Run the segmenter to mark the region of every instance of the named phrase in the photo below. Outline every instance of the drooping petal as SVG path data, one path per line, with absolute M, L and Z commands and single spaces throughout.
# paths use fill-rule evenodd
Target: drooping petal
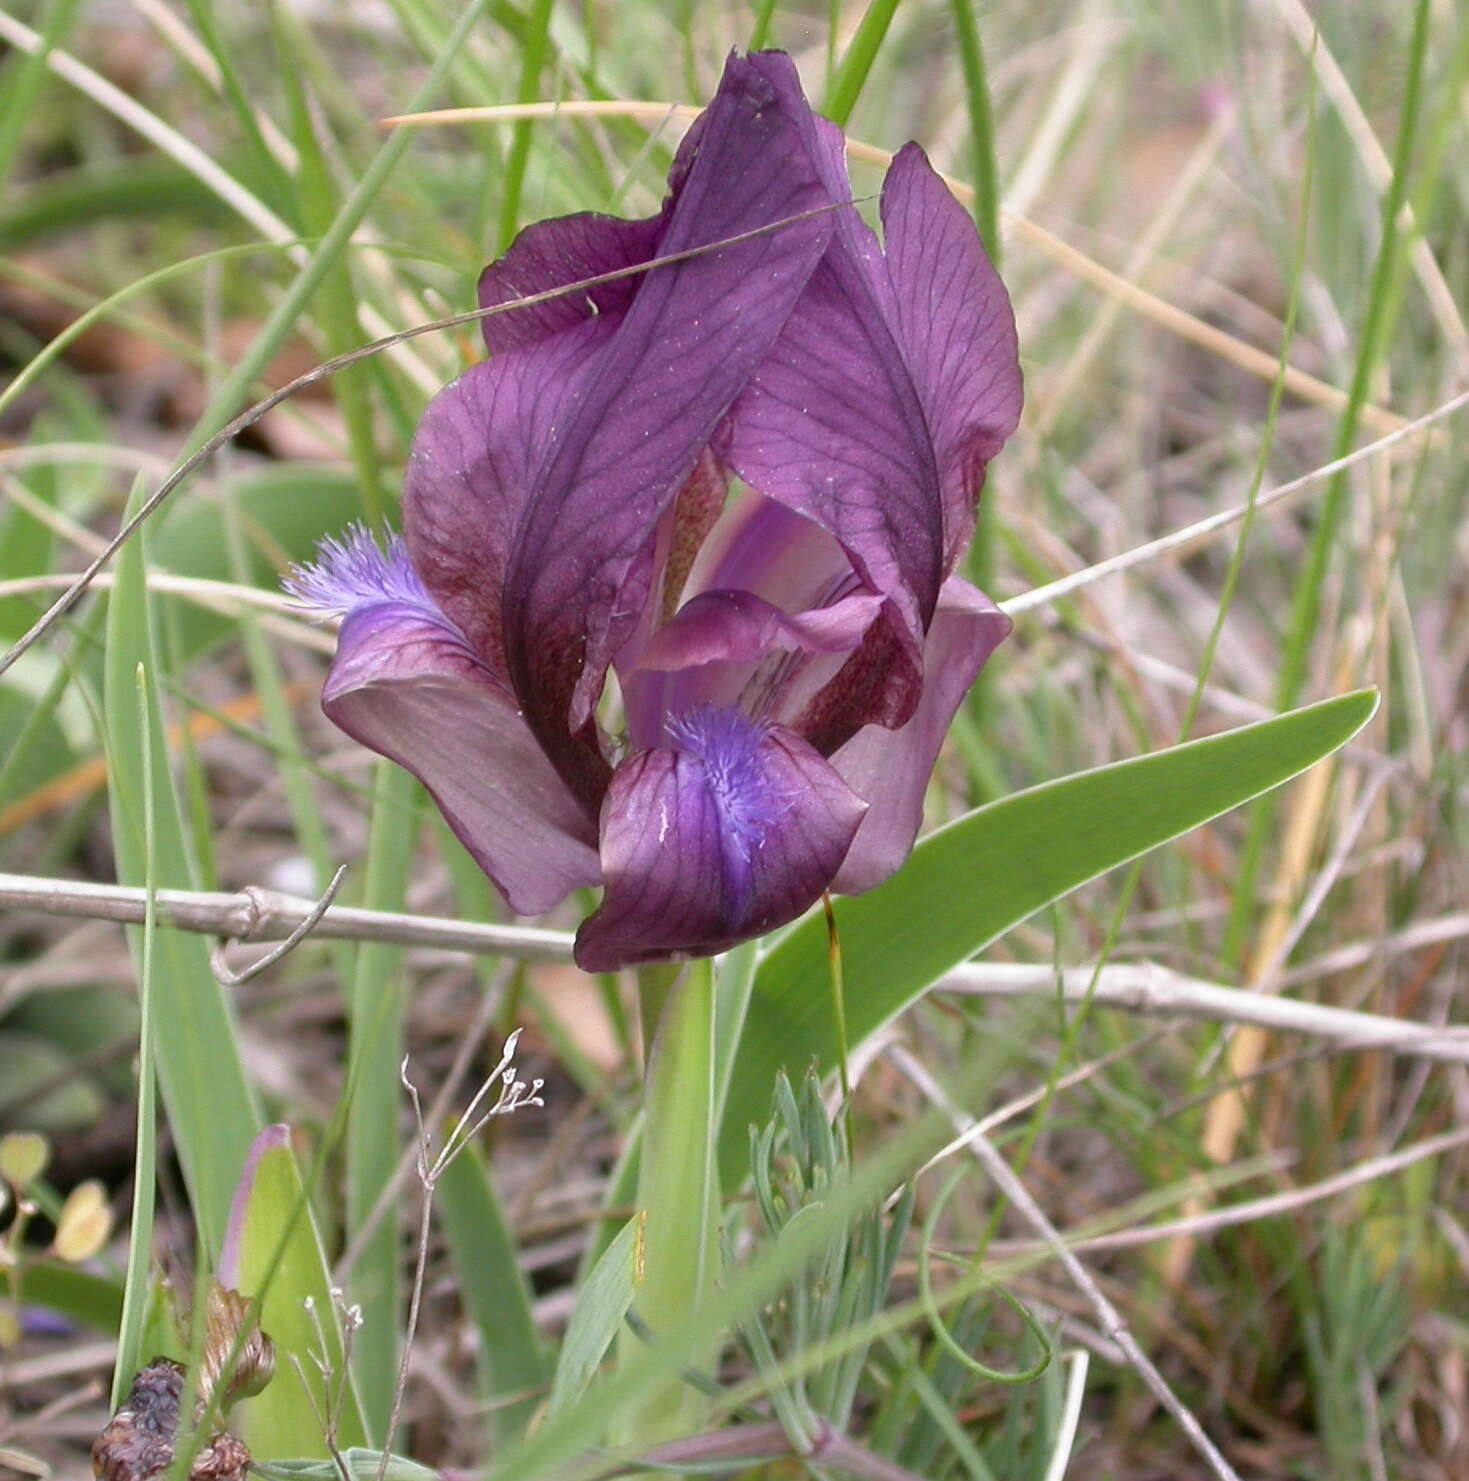
M 857 830 L 865 805 L 819 755 L 792 733 L 753 721 L 738 711 L 705 709 L 686 717 L 675 730 L 674 747 L 640 751 L 617 768 L 603 808 L 602 861 L 607 888 L 601 907 L 577 933 L 576 960 L 587 971 L 597 971 L 684 954 L 709 954 L 787 923 L 814 902 L 835 874 Z
M 985 251 L 972 220 L 931 167 L 922 149 L 912 142 L 899 151 L 884 181 L 881 202 L 885 254 L 895 332 L 903 348 L 935 447 L 944 491 L 946 569 L 950 569 L 973 533 L 974 509 L 985 466 L 1018 425 L 1023 397 L 1014 316 L 1007 292 Z
M 303 598 L 347 612 L 322 695 L 323 710 L 338 727 L 367 747 L 405 767 L 423 782 L 458 837 L 517 912 L 535 915 L 551 908 L 575 888 L 594 884 L 601 878 L 593 824 L 537 747 L 508 690 L 478 658 L 461 632 L 428 600 L 399 545 L 384 559 L 364 535 L 326 552 L 322 565 L 298 573 L 292 587 Z
M 612 657 L 626 641 L 651 595 L 654 530 L 732 403 L 766 354 L 825 247 L 831 222 L 815 212 L 826 199 L 789 100 L 777 94 L 748 60 L 733 58 L 709 108 L 659 248 L 662 257 L 768 227 L 773 230 L 648 273 L 557 428 L 513 548 L 505 588 L 506 650 L 511 678 L 535 732 L 570 783 L 583 791 L 578 736 L 590 722 Z
M 859 893 L 884 881 L 906 860 L 922 823 L 924 793 L 954 713 L 992 652 L 1010 631 L 1012 623 L 984 594 L 957 577 L 944 584 L 924 649 L 924 690 L 914 716 L 898 731 L 868 725 L 831 756 L 831 764 L 870 805 L 832 888 L 845 893 Z

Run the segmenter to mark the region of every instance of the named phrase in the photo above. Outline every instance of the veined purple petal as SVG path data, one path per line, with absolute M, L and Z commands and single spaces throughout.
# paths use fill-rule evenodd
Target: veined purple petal
M 950 569 L 973 532 L 975 506 L 985 467 L 1019 423 L 1023 396 L 1014 317 L 1007 292 L 984 249 L 972 220 L 933 170 L 920 146 L 909 143 L 898 153 L 885 178 L 881 201 L 887 274 L 892 287 L 893 323 L 915 383 L 936 451 L 944 492 L 946 569 Z
M 510 548 L 529 501 L 538 493 L 538 464 L 585 378 L 594 371 L 596 353 L 613 328 L 593 320 L 525 350 L 474 366 L 436 396 L 421 419 L 410 453 L 403 496 L 405 535 L 413 563 L 437 605 L 469 639 L 482 661 L 508 683 L 504 651 L 504 584 Z
M 882 608 L 882 598 L 858 590 L 824 607 L 789 614 L 745 590 L 702 591 L 683 606 L 643 649 L 636 669 L 622 677 L 633 746 L 657 745 L 663 738 L 664 720 L 709 706 L 735 706 L 758 717 L 775 718 L 787 683 L 784 672 L 797 670 L 810 656 L 847 654 L 857 647 Z
M 336 594 L 344 608 L 352 580 L 361 599 L 348 608 L 321 700 L 326 716 L 355 740 L 411 771 L 427 787 L 453 830 L 517 912 L 537 915 L 560 902 L 572 889 L 597 883 L 599 872 L 593 824 L 537 747 L 508 690 L 474 652 L 464 636 L 404 574 L 408 565 L 400 553 L 374 567 L 366 545 L 356 539 L 327 551 L 322 567 L 297 573 L 293 589 L 318 600 Z
M 723 590 L 701 593 L 682 608 L 671 621 L 663 626 L 644 650 L 639 666 L 645 669 L 668 672 L 722 663 L 740 664 L 760 659 L 773 651 L 848 652 L 855 648 L 881 606 L 882 598 L 861 591 L 828 606 L 791 615 L 747 591 Z
M 836 872 L 858 828 L 865 805 L 813 749 L 787 730 L 758 723 L 734 709 L 703 709 L 686 716 L 673 728 L 674 747 L 640 751 L 617 767 L 603 807 L 602 864 L 607 888 L 601 907 L 577 933 L 576 960 L 587 971 L 598 971 L 685 954 L 709 954 L 787 923 L 815 901 Z
M 844 893 L 859 893 L 881 883 L 905 862 L 921 825 L 925 790 L 955 711 L 992 652 L 1010 631 L 1012 623 L 985 595 L 960 578 L 950 578 L 945 584 L 924 648 L 924 686 L 921 700 L 911 719 L 897 731 L 868 725 L 831 756 L 831 764 L 870 806 L 832 887 Z
M 630 220 L 589 212 L 538 222 L 521 231 L 503 256 L 483 270 L 478 285 L 479 306 L 489 308 L 651 260 L 665 225 L 664 213 L 646 219 Z M 595 316 L 618 316 L 629 306 L 640 284 L 640 275 L 631 275 L 591 289 L 493 315 L 481 321 L 485 340 L 492 354 L 523 347 Z
M 653 592 L 653 533 L 730 407 L 765 356 L 825 247 L 832 225 L 824 215 L 805 216 L 826 201 L 791 100 L 778 94 L 748 59 L 732 58 L 704 121 L 660 244 L 660 257 L 787 221 L 760 236 L 649 272 L 556 429 L 512 550 L 505 588 L 505 638 L 509 672 L 532 727 L 570 785 L 589 796 L 577 737 L 591 723 L 611 659 L 627 641 Z
M 839 540 L 866 585 L 888 598 L 898 661 L 907 663 L 916 679 L 922 638 L 943 578 L 943 512 L 935 454 L 915 385 L 890 322 L 890 291 L 874 239 L 853 208 L 839 210 L 831 243 L 773 348 L 731 414 L 727 451 L 732 468 L 753 487 L 815 521 Z M 850 196 L 840 150 L 840 132 L 807 112 L 804 122 L 809 147 L 822 164 L 827 190 L 837 200 Z M 916 681 L 873 691 L 885 708 L 860 718 L 900 724 L 916 701 Z M 761 59 L 776 88 L 800 94 L 789 59 Z

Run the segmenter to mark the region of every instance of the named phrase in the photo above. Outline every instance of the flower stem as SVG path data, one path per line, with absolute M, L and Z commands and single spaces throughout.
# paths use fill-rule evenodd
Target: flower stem
M 645 1050 L 645 1114 L 637 1202 L 644 1225 L 633 1310 L 654 1341 L 681 1323 L 703 1302 L 714 1285 L 718 1196 L 713 1127 L 715 1044 L 712 962 L 703 959 L 679 968 L 649 967 L 639 974 Z M 697 1428 L 708 1400 L 673 1371 L 649 1388 L 618 1418 L 619 1439 L 643 1445 L 689 1433 Z M 677 1367 L 704 1366 L 712 1354 L 705 1352 L 680 1352 Z M 625 1361 L 641 1351 L 642 1341 L 628 1333 L 621 1343 Z

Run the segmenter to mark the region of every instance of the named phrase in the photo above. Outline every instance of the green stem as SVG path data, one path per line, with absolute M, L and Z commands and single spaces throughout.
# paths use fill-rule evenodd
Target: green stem
M 714 1290 L 718 1189 L 714 1157 L 715 1013 L 712 962 L 700 959 L 684 968 L 650 967 L 639 973 L 645 1049 L 645 1118 L 637 1197 L 638 1216 L 644 1221 L 634 1309 L 643 1327 L 656 1339 L 682 1325 Z M 707 1398 L 674 1374 L 649 1385 L 617 1418 L 615 1439 L 640 1446 L 695 1431 L 707 1406 Z M 637 1362 L 643 1342 L 628 1334 L 620 1346 L 622 1365 Z M 697 1368 L 705 1354 L 684 1355 Z

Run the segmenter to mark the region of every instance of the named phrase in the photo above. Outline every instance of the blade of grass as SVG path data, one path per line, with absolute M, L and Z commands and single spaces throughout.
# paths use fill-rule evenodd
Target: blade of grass
M 189 11 L 217 69 L 222 92 L 233 110 L 256 171 L 264 183 L 267 200 L 277 212 L 287 217 L 299 228 L 303 225 L 301 207 L 303 203 L 281 163 L 269 147 L 262 132 L 257 110 L 234 59 L 235 53 L 218 25 L 218 10 L 212 0 L 186 0 Z M 288 87 L 294 74 L 287 66 L 279 74 Z
M 39 48 L 15 58 L 3 73 L 6 85 L 0 98 L 0 198 L 4 197 L 8 180 L 15 161 L 22 130 L 35 113 L 48 66 L 48 59 L 53 49 L 63 44 L 78 11 L 81 0 L 49 0 L 40 23 Z
M 493 1184 L 491 1172 L 476 1147 L 470 1144 L 449 1164 L 438 1183 L 439 1210 L 458 1278 L 459 1294 L 479 1333 L 477 1356 L 485 1398 L 493 1403 L 490 1419 L 494 1453 L 502 1453 L 522 1438 L 551 1377 L 551 1366 L 533 1319 L 529 1286 L 519 1264 L 515 1238 Z
M 1382 202 L 1380 245 L 1374 265 L 1352 381 L 1333 444 L 1332 459 L 1343 457 L 1351 450 L 1373 378 L 1390 339 L 1392 287 L 1402 246 L 1399 225 L 1408 192 L 1422 100 L 1424 63 L 1428 45 L 1430 0 L 1417 0 L 1391 182 Z M 1327 485 L 1302 572 L 1295 588 L 1275 695 L 1277 710 L 1292 708 L 1302 692 L 1310 650 L 1319 624 L 1323 587 L 1332 552 L 1343 535 L 1343 510 L 1349 474 L 1343 469 Z M 1268 836 L 1273 832 L 1280 799 L 1267 795 L 1252 810 L 1246 843 L 1237 871 L 1221 955 L 1228 962 L 1238 966 L 1252 932 L 1257 881 Z
M 533 125 L 528 119 L 516 123 L 504 170 L 499 225 L 499 251 L 508 247 L 518 228 L 521 198 L 531 142 Z M 535 101 L 548 48 L 548 32 L 552 0 L 533 0 L 520 50 L 521 68 L 517 98 L 524 103 Z
M 289 63 L 290 42 L 280 23 L 281 8 L 273 5 L 270 12 L 275 26 L 275 44 L 287 97 L 292 134 L 297 151 L 296 200 L 302 227 L 309 236 L 329 230 L 337 195 L 317 131 L 317 124 L 301 78 Z M 370 394 L 373 372 L 370 364 L 349 366 L 333 379 L 332 388 L 346 425 L 349 444 L 357 473 L 364 517 L 371 526 L 381 519 L 381 477 Z M 365 337 L 359 320 L 349 255 L 344 252 L 324 278 L 318 301 L 327 354 L 334 357 L 354 347 Z
M 951 0 L 968 107 L 974 196 L 973 211 L 977 225 L 992 261 L 999 267 L 1001 245 L 999 227 L 1000 187 L 986 64 L 979 28 L 972 0 Z
M 139 746 L 143 764 L 144 857 L 146 902 L 141 938 L 138 1082 L 133 1193 L 127 1266 L 110 1405 L 114 1411 L 122 1404 L 134 1374 L 142 1367 L 144 1339 L 151 1301 L 151 1255 L 156 1183 L 156 1107 L 153 1046 L 154 952 L 156 936 L 156 857 L 154 739 L 150 726 L 146 672 L 141 662 L 137 668 L 137 704 L 140 727 Z
M 399 1157 L 398 1125 L 401 1111 L 399 1069 L 402 1056 L 403 993 L 400 978 L 401 948 L 375 943 L 360 947 L 351 990 L 351 1024 L 348 1056 L 347 1179 L 347 1232 L 349 1237 L 373 1214 L 384 1185 L 394 1176 Z M 356 1369 L 370 1439 L 379 1435 L 391 1409 L 398 1372 L 402 1274 L 399 1261 L 400 1219 L 394 1205 L 362 1250 L 352 1278 L 353 1294 L 364 1315 L 356 1353 Z M 363 902 L 369 908 L 395 910 L 403 908 L 415 828 L 417 785 L 411 776 L 390 762 L 377 765 Z
M 899 0 L 871 0 L 846 52 L 831 77 L 820 111 L 844 129 L 859 98 L 898 7 Z
M 203 1242 L 216 1249 L 227 1222 L 234 1185 L 260 1118 L 245 1075 L 230 1007 L 211 970 L 205 939 L 175 930 L 161 930 L 156 934 L 156 968 L 151 974 L 159 1083 Z M 151 600 L 147 588 L 145 543 L 134 540 L 122 553 L 108 607 L 104 683 L 109 790 L 118 881 L 125 883 L 147 882 L 146 820 L 138 804 L 152 785 L 157 883 L 193 887 L 178 800 L 165 758 L 155 746 L 150 765 L 139 747 L 143 724 L 136 684 L 138 665 L 144 665 L 147 732 L 157 738 L 165 734 L 157 682 L 157 649 Z M 141 954 L 141 938 L 136 928 L 130 934 L 135 957 Z M 132 508 L 141 500 L 141 482 L 134 490 Z

